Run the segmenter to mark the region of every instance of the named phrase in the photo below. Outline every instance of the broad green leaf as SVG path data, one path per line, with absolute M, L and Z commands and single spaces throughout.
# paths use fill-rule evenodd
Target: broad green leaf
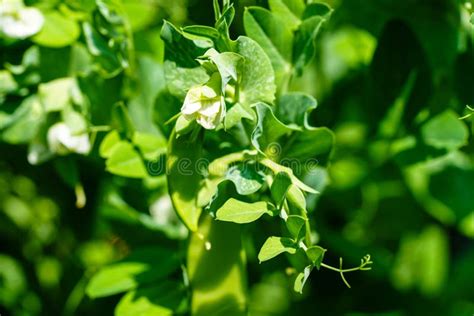
M 312 266 L 306 266 L 303 271 L 298 274 L 295 280 L 294 285 L 294 290 L 299 293 L 301 294 L 303 290 L 304 286 L 308 279 L 312 270 Z
M 274 201 L 277 206 L 280 206 L 283 202 L 285 198 L 286 194 L 290 187 L 292 183 L 290 176 L 286 173 L 284 172 L 280 172 L 275 175 L 275 176 L 273 181 L 271 185 L 271 194 Z
M 215 221 L 207 215 L 200 224 L 198 232 L 192 234 L 188 251 L 187 263 L 190 286 L 193 290 L 191 301 L 191 313 L 195 316 L 224 315 L 246 316 L 246 281 L 245 254 L 241 242 L 241 229 L 240 225 Z
M 180 262 L 179 253 L 174 250 L 153 246 L 154 247 L 141 248 L 136 250 L 127 258 L 122 261 L 107 266 L 94 275 L 87 285 L 86 292 L 89 297 L 94 298 L 108 296 L 127 291 L 148 284 L 152 284 L 166 277 L 171 273 L 178 269 Z
M 264 180 L 264 175 L 256 170 L 255 164 L 245 163 L 231 167 L 227 172 L 225 177 L 234 183 L 238 194 L 243 195 L 247 195 L 252 194 L 256 192 L 262 187 Z
M 282 151 L 282 146 L 277 142 L 281 137 L 290 133 L 293 131 L 292 129 L 281 122 L 275 117 L 271 107 L 263 103 L 258 103 L 255 107 L 257 114 L 257 124 L 252 134 L 252 143 L 254 147 L 274 160 L 278 159 Z
M 126 141 L 121 141 L 112 147 L 113 148 L 106 153 L 110 156 L 109 157 L 106 162 L 106 170 L 114 174 L 126 177 L 137 178 L 145 178 L 148 174 L 143 161 L 132 145 Z
M 2 112 L 0 112 L 0 138 L 7 143 L 16 144 L 22 144 L 27 143 L 34 139 L 39 131 L 41 124 L 43 124 L 45 118 L 45 114 L 42 106 L 36 96 L 30 96 L 23 100 L 20 106 L 16 109 L 14 113 L 10 115 L 5 114 L 4 118 L 2 118 Z
M 135 132 L 132 139 L 133 144 L 139 148 L 145 159 L 150 160 L 155 160 L 161 155 L 165 154 L 167 149 L 167 143 L 165 139 L 161 136 L 159 136 L 152 134 L 137 132 Z
M 305 66 L 308 65 L 313 58 L 315 54 L 315 41 L 323 23 L 325 22 L 325 19 L 319 16 L 314 16 L 310 18 L 303 21 L 299 27 L 295 35 L 295 39 L 293 49 L 293 62 L 297 74 L 301 75 Z
M 242 77 L 239 85 L 240 91 L 240 97 L 239 102 L 245 106 L 249 106 L 257 102 L 273 103 L 276 91 L 275 76 L 270 60 L 258 43 L 248 37 L 240 36 L 235 42 L 235 52 L 244 57 L 244 61 L 242 65 Z
M 258 255 L 258 259 L 260 263 L 271 259 L 283 253 L 295 254 L 297 248 L 294 241 L 290 238 L 282 237 L 278 237 L 272 236 L 267 239 L 261 248 Z
M 67 46 L 73 44 L 77 40 L 80 35 L 80 28 L 78 24 L 75 20 L 65 16 L 57 11 L 50 11 L 45 13 L 44 14 L 44 24 L 40 32 L 31 39 L 36 43 L 43 46 L 57 48 Z
M 99 153 L 102 158 L 109 158 L 112 154 L 114 150 L 121 142 L 121 138 L 117 130 L 112 130 L 104 137 L 99 148 Z
M 303 229 L 307 223 L 307 219 L 301 216 L 297 215 L 289 215 L 286 221 L 286 226 L 288 230 L 292 237 L 296 240 L 305 235 L 305 231 Z
M 258 43 L 269 57 L 275 72 L 277 86 L 281 87 L 284 82 L 291 71 L 292 46 L 290 45 L 293 41 L 293 35 L 291 31 L 287 26 L 286 22 L 266 9 L 258 7 L 250 7 L 245 10 L 244 15 L 244 26 L 247 35 Z
M 235 185 L 232 181 L 228 180 L 221 181 L 219 180 L 206 180 L 206 187 L 201 190 L 199 195 L 200 205 L 206 205 L 206 209 L 214 218 L 218 209 L 219 209 L 231 198 L 238 198 L 241 196 L 237 193 Z M 216 186 L 215 181 L 219 181 Z
M 293 142 L 285 148 L 284 155 L 289 161 L 296 160 L 300 161 L 300 166 L 302 167 L 299 171 L 303 173 L 315 171 L 310 169 L 320 165 L 325 165 L 329 159 L 331 153 L 335 142 L 335 137 L 332 131 L 324 126 L 319 128 L 314 128 L 300 132 L 296 132 Z
M 167 59 L 176 62 L 180 67 L 193 68 L 198 66 L 197 58 L 204 55 L 208 48 L 212 47 L 212 42 L 206 42 L 203 40 L 199 41 L 188 38 L 179 30 L 169 22 L 165 20 L 161 32 L 161 37 L 165 43 L 165 53 Z
M 281 96 L 278 100 L 275 112 L 275 116 L 283 123 L 291 126 L 297 128 L 304 128 L 309 129 L 308 117 L 311 111 L 317 108 L 317 102 L 312 96 L 302 93 L 296 92 L 292 92 Z
M 323 248 L 319 246 L 312 246 L 307 249 L 306 248 L 306 253 L 309 259 L 317 269 L 319 269 L 322 261 L 323 260 L 326 249 Z
M 184 100 L 186 94 L 189 89 L 195 86 L 205 84 L 210 78 L 202 67 L 186 68 L 178 67 L 176 63 L 170 61 L 166 61 L 164 66 L 165 72 L 165 77 L 168 89 L 171 94 L 180 98 Z
M 436 148 L 441 149 L 453 150 L 466 145 L 469 135 L 468 129 L 464 122 L 461 121 L 456 113 L 450 110 L 448 110 L 436 116 L 423 125 L 421 129 L 422 136 L 425 143 Z
M 286 21 L 286 22 L 291 29 L 296 29 L 300 23 L 300 19 L 303 12 L 305 8 L 304 0 L 269 0 L 269 4 L 271 11 Z
M 177 138 L 174 130 L 170 137 L 168 148 L 167 167 L 168 188 L 176 211 L 186 226 L 192 231 L 196 231 L 201 212 L 201 208 L 197 204 L 197 199 L 200 187 L 201 177 L 199 173 L 197 161 L 201 156 L 201 150 L 202 142 L 192 140 L 189 135 L 183 135 Z
M 169 281 L 165 281 L 161 283 L 151 287 L 140 288 L 132 291 L 123 296 L 116 307 L 115 312 L 115 316 L 134 316 L 138 315 L 143 316 L 172 316 L 179 307 L 185 295 L 185 291 L 184 286 L 176 282 Z
M 255 112 L 249 107 L 243 105 L 239 103 L 236 103 L 228 110 L 224 119 L 224 126 L 226 130 L 228 130 L 237 125 L 243 120 L 241 119 L 245 119 L 253 121 L 256 119 L 255 114 Z
M 273 215 L 269 208 L 269 206 L 266 202 L 260 201 L 262 202 L 249 203 L 240 201 L 233 198 L 231 198 L 220 208 L 219 208 L 216 214 L 216 218 L 221 221 L 232 222 L 241 224 L 248 223 L 258 220 L 263 214 Z

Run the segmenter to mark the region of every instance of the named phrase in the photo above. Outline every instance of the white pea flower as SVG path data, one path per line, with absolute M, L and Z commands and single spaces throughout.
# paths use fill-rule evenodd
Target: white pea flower
M 224 98 L 220 89 L 220 77 L 218 81 L 212 79 L 206 84 L 201 86 L 197 86 L 190 89 L 187 94 L 183 105 L 181 109 L 181 112 L 188 121 L 195 120 L 199 124 L 206 129 L 215 129 L 223 120 L 226 111 Z
M 5 0 L 0 5 L 0 33 L 2 33 L 8 37 L 19 39 L 24 39 L 33 35 L 39 32 L 43 26 L 44 22 L 44 18 L 41 12 L 37 8 L 23 6 L 25 5 L 20 1 Z
M 47 138 L 49 147 L 52 152 L 62 155 L 67 154 L 72 152 L 80 154 L 88 154 L 91 149 L 91 145 L 87 134 L 76 135 L 66 124 L 61 122 L 62 123 L 57 123 L 50 127 L 47 134 Z

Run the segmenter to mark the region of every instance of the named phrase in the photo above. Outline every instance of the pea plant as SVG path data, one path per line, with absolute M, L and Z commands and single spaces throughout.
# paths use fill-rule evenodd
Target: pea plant
M 266 261 L 286 252 L 295 270 L 294 290 L 300 292 L 313 269 L 323 267 L 340 272 L 345 284 L 344 272 L 370 269 L 370 256 L 363 257 L 360 267 L 349 269 L 337 268 L 331 267 L 322 262 L 326 250 L 318 245 L 310 224 L 305 195 L 320 194 L 300 179 L 318 178 L 319 164 L 327 161 L 334 141 L 331 131 L 323 127 L 311 127 L 306 118 L 318 104 L 313 97 L 296 91 L 288 92 L 289 84 L 295 76 L 301 75 L 314 54 L 314 42 L 319 29 L 331 13 L 330 7 L 319 3 L 295 8 L 296 12 L 278 2 L 272 2 L 271 11 L 256 7 L 247 9 L 244 16 L 246 31 L 251 37 L 241 36 L 234 40 L 229 37 L 229 28 L 234 16 L 234 10 L 229 1 L 224 1 L 222 10 L 215 1 L 216 26 L 189 26 L 179 30 L 168 22 L 163 27 L 162 36 L 166 46 L 169 75 L 182 80 L 179 92 L 186 95 L 180 112 L 166 123 L 175 125 L 168 141 L 167 174 L 169 190 L 175 208 L 187 228 L 206 243 L 208 238 L 199 228 L 201 218 L 210 216 L 210 225 L 218 225 L 214 221 L 244 224 L 256 221 L 263 217 L 270 217 L 282 224 L 280 232 L 267 238 L 258 253 L 259 262 Z M 272 25 L 282 25 L 277 34 L 270 34 Z M 288 25 L 282 21 L 287 14 L 295 19 Z M 197 43 L 196 37 L 204 42 Z
M 159 38 L 150 33 L 147 43 L 135 41 L 134 34 L 142 27 L 140 18 L 126 13 L 119 1 L 99 0 L 53 4 L 41 3 L 34 8 L 12 0 L 1 11 L 2 45 L 24 49 L 20 59 L 11 51 L 1 75 L 0 98 L 10 109 L 0 115 L 1 140 L 14 145 L 26 145 L 28 162 L 34 165 L 50 163 L 75 195 L 77 208 L 87 208 L 89 201 L 81 177 L 83 160 L 90 159 L 115 177 L 105 180 L 99 206 L 110 218 L 140 225 L 143 229 L 163 233 L 166 237 L 162 242 L 135 249 L 119 262 L 88 268 L 85 278 L 85 291 L 91 299 L 125 293 L 115 309 L 117 315 L 161 315 L 182 314 L 203 315 L 245 315 L 249 311 L 247 266 L 257 261 L 263 269 L 273 261 L 286 260 L 286 274 L 294 292 L 302 294 L 311 273 L 322 268 L 337 272 L 349 288 L 345 273 L 370 270 L 372 263 L 369 255 L 362 257 L 359 267 L 345 268 L 341 257 L 338 266 L 331 266 L 324 259 L 327 250 L 318 242 L 316 205 L 328 181 L 327 170 L 335 140 L 333 132 L 328 128 L 311 126 L 308 119 L 318 105 L 314 97 L 298 90 L 297 80 L 313 80 L 305 77 L 305 69 L 313 64 L 318 35 L 334 11 L 322 2 L 283 0 L 269 0 L 268 8 L 253 6 L 245 8 L 242 21 L 245 34 L 237 37 L 231 29 L 236 10 L 230 0 L 213 1 L 215 24 L 178 27 L 171 21 L 180 21 L 169 7 Z M 136 212 L 127 200 L 123 178 L 135 179 L 133 185 L 146 188 L 144 198 L 154 211 L 155 218 Z M 21 46 L 26 37 L 33 44 Z M 57 73 L 49 72 L 55 65 Z

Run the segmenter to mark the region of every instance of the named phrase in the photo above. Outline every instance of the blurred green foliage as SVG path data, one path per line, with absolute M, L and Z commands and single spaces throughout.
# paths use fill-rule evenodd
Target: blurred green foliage
M 259 265 L 258 249 L 279 225 L 267 220 L 241 227 L 230 223 L 202 224 L 208 240 L 190 235 L 175 213 L 168 193 L 164 159 L 172 126 L 165 123 L 179 111 L 187 89 L 208 79 L 198 68 L 177 68 L 168 62 L 198 64 L 192 56 L 206 52 L 206 46 L 184 58 L 169 51 L 169 43 L 183 47 L 172 26 L 213 25 L 212 0 L 91 0 L 83 1 L 27 0 L 23 2 L 3 0 L 0 6 L 0 315 L 168 315 L 177 314 L 234 315 L 225 309 L 232 305 L 253 315 L 412 315 L 471 316 L 474 312 L 474 200 L 472 196 L 474 169 L 472 140 L 474 93 L 474 38 L 472 2 L 452 0 L 363 0 L 326 1 L 334 9 L 328 21 L 298 17 L 298 1 L 236 0 L 236 18 L 229 32 L 232 40 L 245 33 L 259 43 L 263 51 L 248 51 L 249 69 L 266 66 L 249 57 L 265 52 L 269 55 L 279 92 L 303 91 L 317 99 L 317 111 L 284 122 L 328 127 L 335 132 L 335 145 L 330 156 L 323 153 L 316 157 L 326 167 L 302 179 L 323 193 L 305 198 L 315 232 L 311 237 L 328 250 L 324 258 L 337 267 L 339 257 L 345 257 L 345 264 L 359 265 L 359 258 L 369 252 L 374 262 L 373 271 L 348 276 L 353 288 L 348 290 L 335 274 L 325 270 L 311 274 L 302 294 L 295 293 L 285 255 Z M 11 4 L 20 18 L 25 5 L 39 10 L 44 18 L 41 30 L 26 37 L 5 27 Z M 316 148 L 331 148 L 331 144 L 317 142 L 328 137 L 330 130 L 321 128 L 287 154 L 302 159 Z M 262 83 L 256 77 L 244 94 L 248 101 L 265 97 L 271 102 L 272 92 L 257 90 Z M 295 100 L 277 97 L 283 118 Z M 297 35 L 285 33 L 285 26 L 305 24 Z M 302 37 L 309 40 L 290 48 L 289 43 Z M 205 302 L 200 306 L 189 306 L 189 298 Z M 256 141 L 257 147 L 275 140 L 261 138 Z M 279 39 L 277 48 L 269 44 L 267 37 Z M 172 38 L 160 37 L 163 24 Z M 299 75 L 285 82 L 290 69 Z M 258 123 L 263 126 L 273 119 L 268 115 Z M 187 277 L 196 280 L 191 294 Z M 257 180 L 246 182 L 251 193 Z M 245 109 L 238 109 L 236 116 L 245 118 Z M 238 172 L 228 181 L 241 181 Z M 310 99 L 308 109 L 316 107 Z M 275 198 L 279 188 L 272 188 Z M 222 260 L 230 256 L 236 261 Z

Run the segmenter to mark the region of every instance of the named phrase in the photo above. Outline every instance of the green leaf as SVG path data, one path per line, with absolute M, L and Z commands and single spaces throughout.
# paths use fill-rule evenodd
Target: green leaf
M 285 172 L 280 172 L 275 175 L 275 176 L 271 186 L 271 194 L 274 201 L 277 206 L 281 206 L 285 198 L 286 194 L 290 187 L 292 183 L 290 176 Z
M 335 137 L 332 131 L 324 126 L 319 128 L 314 128 L 300 132 L 297 132 L 291 144 L 285 148 L 284 153 L 285 158 L 290 160 L 298 160 L 303 168 L 300 168 L 302 172 L 312 172 L 311 168 L 313 168 L 319 165 L 323 165 L 327 163 L 335 143 Z
M 185 295 L 184 287 L 180 283 L 169 281 L 164 281 L 164 282 L 153 287 L 146 288 L 142 288 L 129 292 L 123 296 L 116 307 L 115 312 L 115 316 L 134 316 L 138 315 L 143 316 L 170 316 L 174 315 Z
M 272 103 L 275 98 L 276 89 L 275 82 L 275 75 L 270 60 L 258 43 L 248 37 L 240 36 L 235 43 L 235 52 L 244 57 L 244 61 L 242 67 L 242 76 L 239 87 L 240 89 L 240 103 L 249 106 L 257 102 L 261 102 Z
M 94 275 L 87 286 L 86 291 L 87 295 L 92 298 L 103 297 L 112 295 L 130 290 L 140 286 L 153 283 L 164 278 L 174 271 L 178 269 L 180 264 L 179 255 L 175 250 L 157 247 L 139 248 L 132 253 L 129 257 L 120 262 L 107 266 Z
M 201 177 L 197 169 L 197 161 L 201 156 L 202 142 L 192 140 L 189 134 L 176 137 L 176 133 L 174 130 L 170 137 L 168 148 L 167 167 L 168 188 L 175 208 L 181 219 L 191 231 L 196 231 L 201 212 L 201 208 L 197 204 L 197 199 L 200 187 Z
M 305 231 L 302 229 L 304 228 L 308 220 L 301 216 L 297 215 L 289 215 L 286 221 L 286 226 L 289 232 L 293 238 L 298 239 L 304 236 Z
M 306 253 L 309 259 L 317 269 L 319 269 L 322 261 L 323 260 L 326 249 L 323 248 L 319 246 L 312 246 L 307 249 L 306 248 Z
M 465 123 L 461 121 L 456 113 L 450 110 L 448 110 L 434 117 L 422 126 L 421 131 L 423 139 L 426 144 L 434 147 L 440 149 L 453 150 L 461 147 L 467 144 L 467 142 L 469 135 L 469 131 Z
M 275 117 L 271 107 L 266 104 L 258 103 L 255 107 L 257 114 L 257 124 L 252 133 L 252 143 L 256 149 L 257 149 L 262 153 L 268 155 L 274 160 L 278 158 L 281 153 L 282 149 L 281 145 L 277 142 L 281 137 L 290 133 L 293 131 L 292 129 L 281 122 Z
M 150 160 L 155 160 L 161 155 L 165 154 L 167 149 L 167 143 L 165 139 L 161 136 L 145 133 L 135 132 L 132 139 L 133 144 L 139 148 L 145 159 Z
M 252 194 L 258 191 L 262 187 L 264 180 L 264 176 L 255 169 L 255 164 L 248 164 L 246 163 L 233 166 L 228 170 L 225 177 L 234 183 L 238 194 L 243 195 L 247 195 Z
M 311 96 L 303 93 L 297 92 L 292 92 L 281 96 L 278 100 L 275 112 L 275 116 L 283 123 L 291 126 L 297 128 L 304 128 L 308 129 L 311 128 L 308 122 L 308 117 L 311 111 L 317 108 L 317 101 Z
M 289 175 L 291 179 L 293 184 L 298 188 L 306 192 L 315 194 L 319 192 L 315 190 L 304 183 L 295 176 L 292 169 L 289 168 L 281 165 L 267 158 L 263 159 L 262 158 L 259 162 L 265 166 L 275 173 L 284 172 L 285 172 Z
M 216 218 L 221 221 L 232 222 L 241 224 L 248 223 L 258 220 L 263 214 L 273 215 L 269 208 L 269 205 L 265 202 L 262 201 L 253 203 L 248 203 L 237 200 L 231 197 L 221 208 L 219 208 L 216 214 Z
M 303 290 L 305 284 L 309 277 L 312 270 L 312 266 L 308 266 L 304 268 L 303 272 L 300 272 L 297 276 L 294 283 L 294 290 L 299 293 L 301 294 Z
M 213 62 L 217 68 L 220 74 L 222 81 L 222 89 L 224 90 L 227 84 L 233 80 L 234 82 L 238 82 L 241 72 L 241 65 L 243 64 L 244 60 L 242 56 L 235 53 L 229 52 L 219 53 L 213 49 L 210 49 L 205 56 L 209 58 Z
M 244 15 L 244 25 L 246 34 L 258 43 L 269 57 L 275 72 L 277 86 L 280 87 L 291 71 L 292 46 L 289 44 L 293 42 L 293 36 L 292 32 L 287 26 L 286 21 L 275 15 L 266 9 L 258 7 L 250 7 L 245 10 Z
M 220 35 L 219 31 L 212 27 L 200 25 L 189 25 L 191 26 L 186 26 L 182 28 L 183 32 L 197 36 L 204 37 L 214 40 L 219 38 L 221 36 Z
M 305 66 L 308 65 L 313 58 L 315 54 L 315 41 L 323 23 L 325 22 L 325 19 L 319 16 L 314 16 L 310 18 L 303 21 L 296 32 L 293 50 L 293 62 L 297 74 L 301 75 Z
M 304 195 L 300 189 L 295 185 L 291 185 L 287 193 L 287 200 L 290 205 L 290 207 L 293 206 L 299 211 L 302 212 L 306 212 L 306 201 Z
M 114 150 L 119 145 L 121 141 L 121 138 L 117 130 L 112 130 L 104 137 L 99 148 L 99 153 L 102 158 L 109 158 L 112 154 Z
M 106 162 L 106 170 L 114 174 L 126 177 L 135 178 L 145 178 L 148 174 L 143 161 L 139 154 L 137 153 L 132 144 L 131 144 L 126 141 L 121 141 L 116 144 L 110 149 L 105 151 L 107 156 L 109 156 Z
M 165 72 L 165 77 L 168 89 L 171 94 L 180 98 L 184 100 L 185 97 L 188 90 L 193 87 L 198 85 L 202 85 L 209 81 L 210 77 L 203 68 L 204 67 L 186 68 L 178 67 L 176 63 L 168 61 L 166 61 L 164 66 Z
M 188 38 L 180 31 L 168 21 L 164 21 L 161 32 L 161 37 L 165 43 L 165 53 L 167 59 L 175 62 L 182 67 L 191 68 L 199 66 L 199 63 L 195 60 L 200 56 L 204 55 L 208 48 L 212 47 L 212 42 L 199 41 Z
M 243 120 L 241 119 L 247 119 L 253 121 L 256 119 L 255 113 L 254 112 L 250 107 L 242 105 L 243 104 L 237 103 L 236 103 L 228 110 L 225 116 L 224 122 L 224 126 L 226 130 L 228 130 L 237 125 Z
M 264 244 L 261 248 L 258 255 L 258 259 L 260 263 L 271 259 L 283 253 L 295 254 L 297 249 L 294 241 L 290 238 L 282 237 L 278 237 L 272 236 L 267 239 Z
M 285 20 L 288 25 L 292 29 L 296 29 L 300 23 L 300 19 L 305 7 L 304 0 L 269 0 L 269 5 L 272 12 L 273 12 Z
M 223 315 L 246 316 L 247 287 L 246 283 L 247 277 L 245 263 L 245 254 L 242 243 L 241 226 L 233 224 L 214 221 L 210 216 L 206 216 L 201 223 L 198 232 L 192 234 L 188 251 L 188 259 L 187 263 L 190 285 L 193 289 L 191 301 L 191 315 L 196 316 Z
M 73 19 L 67 17 L 56 11 L 51 11 L 44 13 L 44 24 L 40 32 L 31 39 L 36 43 L 43 46 L 57 48 L 70 45 L 76 41 L 80 34 L 80 28 L 77 22 Z
M 209 185 L 200 191 L 200 195 L 199 198 L 205 203 L 207 199 L 207 203 L 206 209 L 214 218 L 218 209 L 219 209 L 231 198 L 239 198 L 240 196 L 236 190 L 235 184 L 229 180 L 225 180 L 218 183 L 216 188 L 214 187 L 215 183 L 211 180 L 209 180 L 205 183 Z M 202 196 L 205 195 L 205 198 Z
M 24 99 L 20 106 L 16 109 L 14 113 L 10 115 L 5 114 L 2 118 L 3 112 L 0 112 L 0 138 L 4 141 L 13 144 L 23 144 L 32 141 L 36 136 L 40 129 L 41 125 L 44 122 L 45 116 L 44 110 L 37 97 L 33 95 Z

